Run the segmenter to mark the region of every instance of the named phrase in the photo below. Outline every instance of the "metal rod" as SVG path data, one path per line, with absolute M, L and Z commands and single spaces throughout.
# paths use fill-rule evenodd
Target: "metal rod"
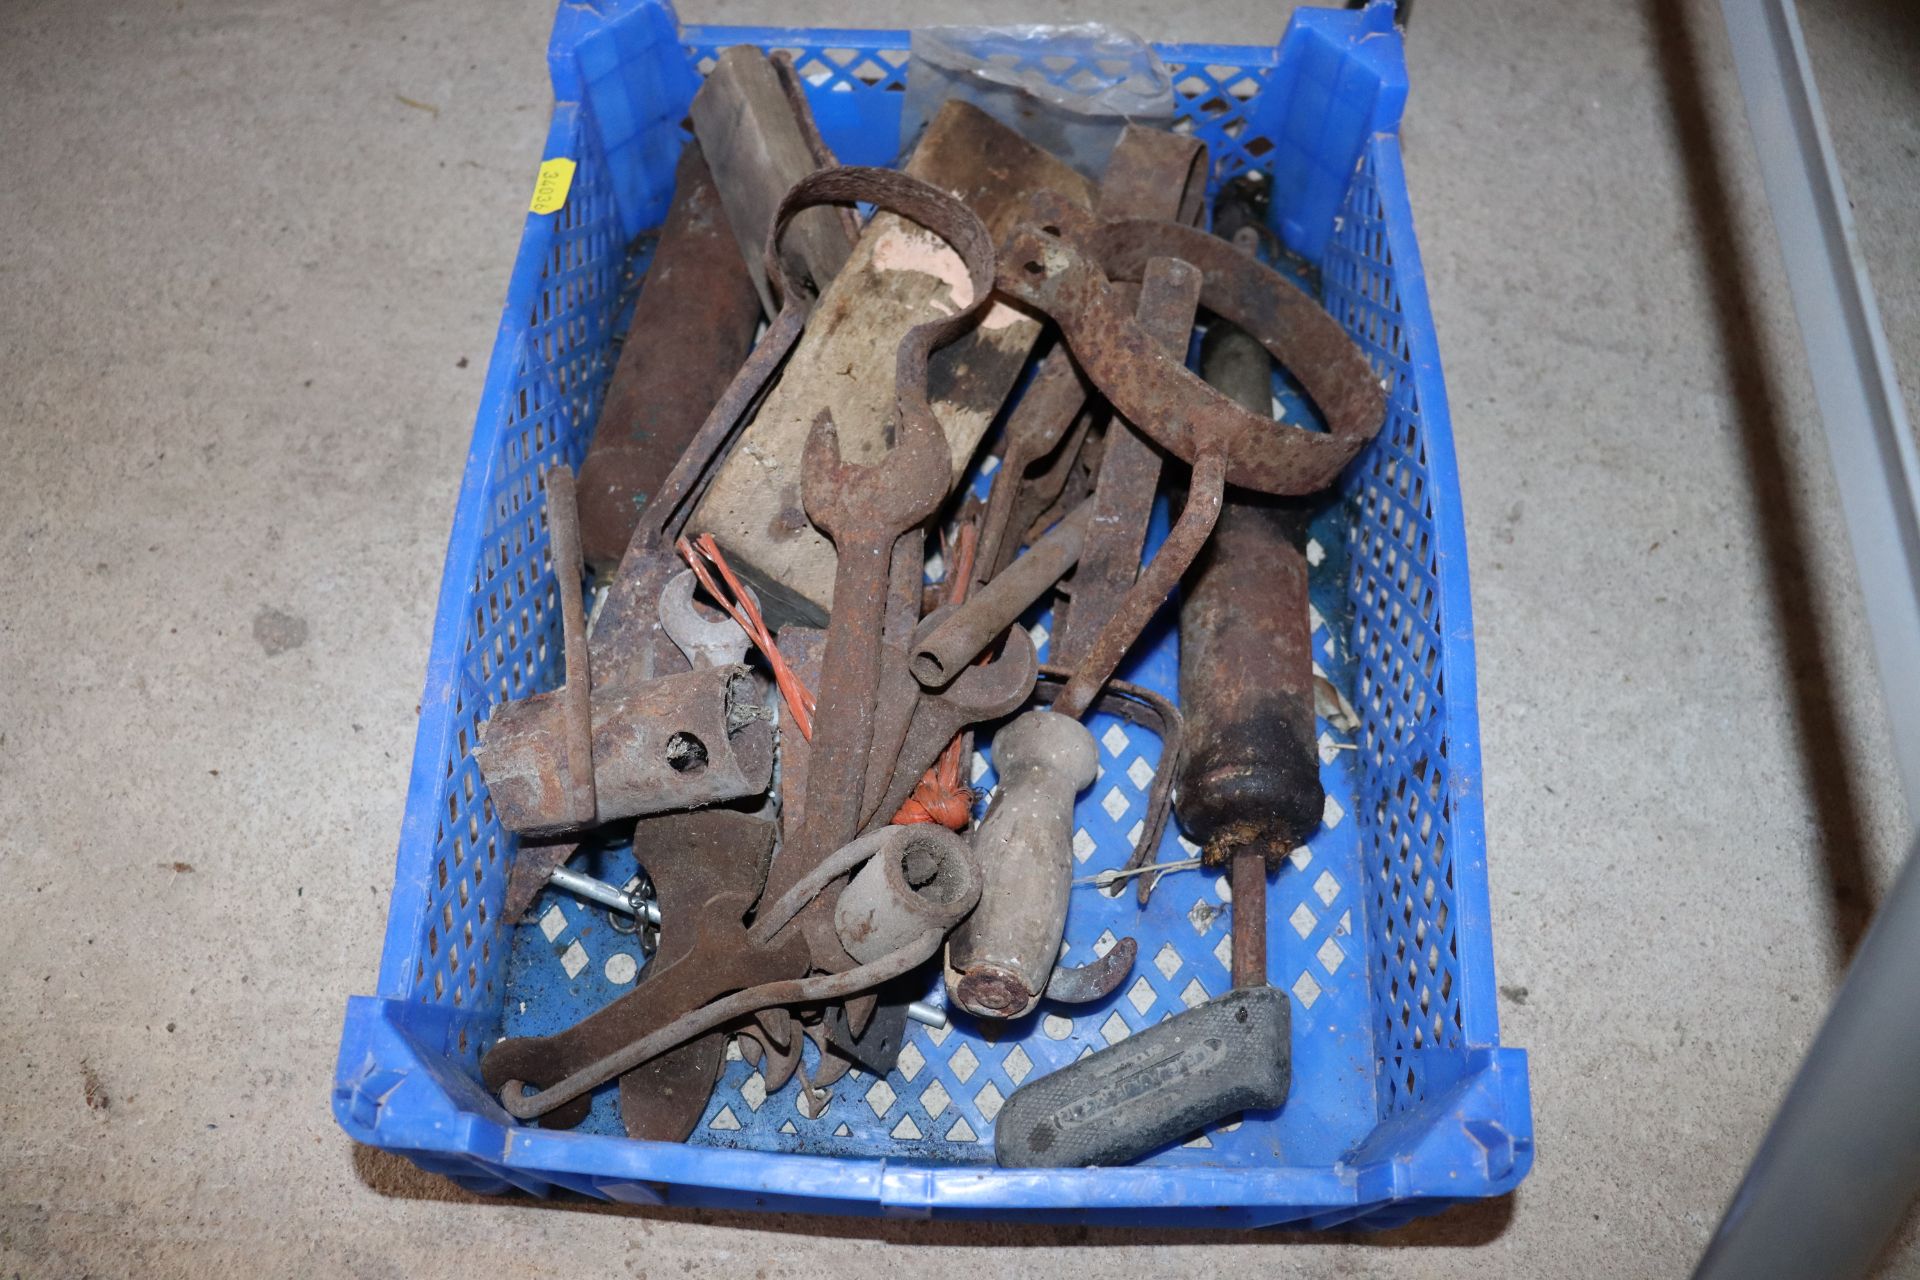
M 596 788 L 591 749 L 590 669 L 582 586 L 583 568 L 581 536 L 573 472 L 562 464 L 550 468 L 546 475 L 551 561 L 558 584 L 562 615 L 565 685 L 561 691 L 568 781 L 569 817 L 575 825 L 592 824 L 597 812 Z
M 936 1029 L 943 1028 L 949 1025 L 945 1009 L 924 1001 L 913 1001 L 906 1008 L 906 1016 L 911 1020 Z
M 1915 1016 L 1912 975 L 1920 971 L 1920 841 L 1860 947 L 1855 963 L 1694 1275 L 1696 1280 L 1838 1280 L 1866 1275 L 1920 1187 L 1920 1107 L 1914 1106 L 1913 1065 L 1920 1060 L 1920 1019 Z
M 1812 73 L 1792 0 L 1722 0 L 1736 67 L 1782 251 L 1859 579 L 1897 760 L 1911 816 L 1920 814 L 1920 681 L 1912 677 L 1920 662 L 1920 450 L 1915 444 Z
M 657 902 L 627 892 L 609 883 L 566 867 L 555 868 L 548 881 L 552 886 L 573 895 L 639 919 L 644 916 L 646 922 L 657 926 L 661 924 L 661 914 Z
M 1920 810 L 1920 682 L 1912 679 L 1920 648 L 1920 466 L 1792 0 L 1721 0 L 1736 66 L 1783 254 L 1853 554 L 1910 816 Z M 1912 1088 L 1912 1065 L 1920 1055 L 1920 1014 L 1911 997 L 1911 976 L 1920 965 L 1920 841 L 1915 842 L 1792 1086 L 1695 1272 L 1696 1280 L 1865 1276 L 1920 1188 L 1920 1098 Z

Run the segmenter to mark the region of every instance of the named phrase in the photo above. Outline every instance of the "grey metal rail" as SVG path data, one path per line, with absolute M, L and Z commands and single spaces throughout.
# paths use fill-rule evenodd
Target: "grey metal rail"
M 1792 0 L 1721 0 L 1739 78 L 1783 254 L 1856 566 L 1909 815 L 1920 814 L 1920 465 Z M 1914 1088 L 1915 1063 L 1920 1063 L 1920 1000 L 1913 983 L 1920 970 L 1920 841 L 1915 842 L 1792 1085 L 1695 1273 L 1696 1280 L 1838 1279 L 1866 1275 L 1920 1189 L 1920 1091 Z

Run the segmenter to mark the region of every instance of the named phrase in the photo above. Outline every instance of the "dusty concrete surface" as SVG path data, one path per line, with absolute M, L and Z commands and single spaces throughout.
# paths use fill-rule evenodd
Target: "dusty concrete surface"
M 0 867 L 0 1056 L 13 1080 L 0 1105 L 0 1274 L 30 1276 L 902 1275 L 1078 1272 L 1565 1277 L 1680 1275 L 1703 1244 L 1896 857 L 1904 825 L 1802 358 L 1714 6 L 1421 3 L 1409 43 L 1416 88 L 1404 142 L 1457 421 L 1475 578 L 1488 821 L 1506 1039 L 1532 1050 L 1539 1163 L 1516 1197 L 1387 1235 L 1342 1239 L 964 1227 L 697 1215 L 481 1200 L 345 1140 L 326 1111 L 342 1002 L 372 985 L 437 577 L 464 450 L 548 108 L 542 55 L 549 3 L 63 2 L 1 11 L 0 378 Z M 1810 6 L 1809 34 L 1910 400 L 1920 385 L 1920 129 L 1911 12 L 1865 1 Z M 1278 34 L 1282 5 L 979 0 L 968 20 L 1100 15 L 1172 38 L 1250 41 Z M 844 24 L 951 19 L 951 5 L 688 2 L 689 19 Z M 1920 1275 L 1911 1238 L 1885 1273 Z

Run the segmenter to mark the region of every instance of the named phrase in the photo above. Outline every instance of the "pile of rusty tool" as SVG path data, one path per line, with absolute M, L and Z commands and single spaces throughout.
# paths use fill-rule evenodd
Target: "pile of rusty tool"
M 725 51 L 693 103 L 675 192 L 578 481 L 564 466 L 543 477 L 565 673 L 560 688 L 497 707 L 477 751 L 495 815 L 521 839 L 504 909 L 516 921 L 548 886 L 605 908 L 649 953 L 632 988 L 558 1034 L 502 1038 L 482 1056 L 483 1079 L 512 1118 L 560 1129 L 581 1123 L 598 1087 L 617 1081 L 620 1120 L 633 1138 L 685 1141 L 705 1110 L 732 1037 L 773 1092 L 794 1079 L 814 1098 L 853 1068 L 885 1074 L 905 1043 L 905 1021 L 945 1016 L 914 1001 L 941 974 L 954 1016 L 1006 1023 L 1050 1002 L 1097 1002 L 1122 987 L 1139 949 L 1129 937 L 1078 969 L 1059 964 L 1072 885 L 1074 804 L 1100 770 L 1086 715 L 1106 711 L 1159 734 L 1163 750 L 1131 861 L 1115 869 L 1146 902 L 1170 811 L 1233 883 L 1234 991 L 1014 1091 L 996 1125 L 996 1155 L 1005 1164 L 1111 1163 L 1135 1158 L 1238 1109 L 1281 1105 L 1290 1076 L 1288 997 L 1265 984 L 1265 880 L 1320 821 L 1304 532 L 1313 503 L 1381 427 L 1385 393 L 1363 353 L 1314 300 L 1260 258 L 1260 184 L 1228 183 L 1208 217 L 1206 148 L 1189 136 L 1129 126 L 1097 184 L 969 103 L 947 102 L 899 170 L 838 166 L 821 139 L 790 61 L 742 46 Z M 1123 660 L 1182 582 L 1180 703 L 1114 677 Z M 619 886 L 566 866 L 580 848 L 629 839 L 641 873 Z M 976 732 L 991 730 L 998 787 L 982 816 L 963 778 Z M 1314 403 L 1318 427 L 1283 424 L 1269 413 L 1275 361 Z M 1173 528 L 1143 566 L 1149 519 L 1163 489 L 1179 493 Z M 1055 621 L 1046 665 L 1020 620 L 1052 597 Z M 999 465 L 984 503 L 965 483 L 992 449 Z M 1186 366 L 1196 326 L 1204 327 L 1199 377 Z

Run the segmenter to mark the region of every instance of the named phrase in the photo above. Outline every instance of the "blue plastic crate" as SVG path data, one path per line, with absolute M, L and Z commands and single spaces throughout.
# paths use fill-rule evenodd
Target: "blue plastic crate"
M 334 1112 L 348 1133 L 479 1190 L 574 1191 L 629 1203 L 1167 1225 L 1392 1225 L 1458 1201 L 1510 1191 L 1533 1160 L 1525 1054 L 1499 1045 L 1480 799 L 1472 634 L 1465 549 L 1444 387 L 1395 136 L 1407 82 L 1388 8 L 1298 11 L 1279 47 L 1160 46 L 1177 82 L 1181 120 L 1210 145 L 1216 182 L 1252 166 L 1273 174 L 1281 239 L 1318 268 L 1324 304 L 1360 341 L 1391 388 L 1390 417 L 1314 530 L 1312 591 L 1319 665 L 1352 699 L 1363 725 L 1351 739 L 1322 723 L 1326 824 L 1270 888 L 1270 979 L 1294 998 L 1294 1095 L 1280 1111 L 1248 1115 L 1128 1169 L 1005 1171 L 991 1165 L 992 1123 L 1003 1099 L 1023 1081 L 1228 988 L 1230 910 L 1212 873 L 1170 874 L 1143 913 L 1130 895 L 1077 890 L 1067 928 L 1070 960 L 1083 961 L 1125 933 L 1141 941 L 1136 977 L 1101 1006 L 1043 1013 L 995 1032 L 961 1016 L 942 1033 L 915 1025 L 899 1068 L 883 1079 L 850 1074 L 817 1116 L 732 1059 L 694 1138 L 684 1146 L 625 1140 L 604 1098 L 581 1129 L 557 1133 L 512 1125 L 476 1080 L 478 1055 L 495 1037 L 565 1025 L 617 994 L 605 961 L 630 948 L 583 904 L 550 894 L 518 929 L 498 919 L 515 840 L 496 824 L 470 752 L 492 707 L 557 683 L 559 622 L 536 477 L 552 461 L 580 462 L 613 362 L 636 237 L 663 219 L 689 99 L 718 49 L 742 42 L 794 52 L 827 141 L 847 163 L 892 163 L 908 35 L 892 31 L 685 27 L 662 2 L 605 0 L 561 8 L 549 54 L 557 104 L 545 153 L 579 165 L 563 210 L 528 217 L 486 383 L 445 565 L 378 990 L 349 1004 L 334 1093 Z M 1160 744 L 1150 734 L 1095 716 L 1104 773 L 1077 808 L 1076 853 L 1084 874 L 1124 858 Z M 1163 618 L 1125 674 L 1173 692 L 1178 639 Z M 617 872 L 631 852 L 601 854 Z M 1182 856 L 1171 831 L 1162 858 Z

